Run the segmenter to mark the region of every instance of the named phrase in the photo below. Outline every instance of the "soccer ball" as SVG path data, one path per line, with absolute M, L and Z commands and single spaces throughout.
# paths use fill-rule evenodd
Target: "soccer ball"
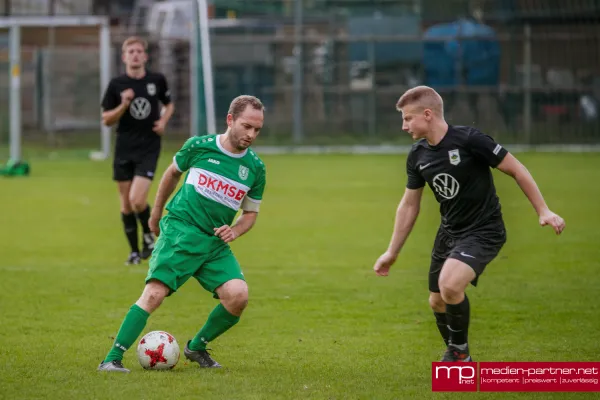
M 139 363 L 144 369 L 159 370 L 171 369 L 175 367 L 180 358 L 180 349 L 178 343 L 172 335 L 163 331 L 154 331 L 145 335 L 138 343 L 137 352 Z

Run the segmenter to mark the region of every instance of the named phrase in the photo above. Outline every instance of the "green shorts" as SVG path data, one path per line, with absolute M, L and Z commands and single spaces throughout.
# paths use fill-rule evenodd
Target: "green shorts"
M 193 225 L 176 218 L 165 216 L 160 223 L 161 232 L 154 249 L 149 264 L 149 270 L 146 279 L 146 283 L 153 279 L 160 281 L 170 288 L 169 295 L 178 290 L 190 277 L 194 277 L 202 286 L 206 290 L 212 293 L 214 297 L 218 298 L 215 290 L 227 281 L 234 279 L 245 280 L 240 266 L 229 246 L 216 236 L 210 236 L 203 232 Z

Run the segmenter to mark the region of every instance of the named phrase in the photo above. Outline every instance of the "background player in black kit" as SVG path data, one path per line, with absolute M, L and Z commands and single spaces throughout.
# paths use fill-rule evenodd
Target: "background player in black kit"
M 490 167 L 496 168 L 514 178 L 533 206 L 539 217 L 540 226 L 551 225 L 559 235 L 565 227 L 564 220 L 548 208 L 534 180 L 526 168 L 513 156 L 490 137 L 471 127 L 448 125 L 444 119 L 442 98 L 434 89 L 424 86 L 409 89 L 398 101 L 397 108 L 403 115 L 403 129 L 419 140 L 413 146 L 408 156 L 407 165 L 408 180 L 405 193 L 397 209 L 393 234 L 388 249 L 375 263 L 374 270 L 379 276 L 387 276 L 401 249 L 413 227 L 419 212 L 423 188 L 427 182 L 440 205 L 441 223 L 434 243 L 429 274 L 429 303 L 434 312 L 438 328 L 447 346 L 443 361 L 471 361 L 468 344 L 468 332 L 470 308 L 465 291 L 470 282 L 475 286 L 486 265 L 496 257 L 506 240 L 506 235 L 499 201 L 495 188 Z
M 103 122 L 107 127 L 118 122 L 113 169 L 113 178 L 118 184 L 120 196 L 122 220 L 131 251 L 126 264 L 139 264 L 141 259 L 150 257 L 154 244 L 154 238 L 148 225 L 150 214 L 150 207 L 147 200 L 149 190 L 155 172 L 161 149 L 161 137 L 174 110 L 166 80 L 163 74 L 147 71 L 145 67 L 147 60 L 147 43 L 139 37 L 130 37 L 122 44 L 122 59 L 126 67 L 126 73 L 111 80 L 102 100 Z M 143 229 L 142 239 L 143 247 L 140 253 L 138 242 L 137 220 Z M 160 102 L 164 107 L 162 114 Z

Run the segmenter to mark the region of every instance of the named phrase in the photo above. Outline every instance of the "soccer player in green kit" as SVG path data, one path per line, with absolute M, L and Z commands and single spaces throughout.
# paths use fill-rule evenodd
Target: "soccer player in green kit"
M 239 320 L 248 300 L 248 288 L 241 269 L 228 244 L 251 229 L 256 220 L 266 181 L 265 166 L 258 156 L 249 148 L 263 126 L 264 106 L 258 98 L 244 95 L 233 99 L 227 117 L 228 130 L 223 134 L 190 138 L 177 153 L 161 179 L 149 224 L 158 238 L 151 259 L 145 287 L 141 296 L 126 315 L 111 349 L 99 367 L 99 371 L 130 372 L 122 365 L 123 353 L 133 345 L 142 332 L 151 313 L 159 307 L 165 297 L 173 293 L 192 276 L 220 302 L 210 314 L 205 324 L 192 340 L 188 341 L 184 350 L 185 357 L 205 368 L 221 367 L 207 352 L 206 345 L 235 325 Z M 163 208 L 186 170 L 185 182 L 166 207 L 169 213 L 162 218 Z M 233 219 L 241 207 L 242 213 L 234 224 Z

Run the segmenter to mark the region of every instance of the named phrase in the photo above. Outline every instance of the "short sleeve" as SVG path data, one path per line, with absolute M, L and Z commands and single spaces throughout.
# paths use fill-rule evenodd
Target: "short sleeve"
M 101 105 L 102 109 L 106 111 L 112 110 L 119 106 L 121 102 L 120 95 L 117 90 L 117 88 L 113 81 L 110 82 L 104 94 Z
M 499 144 L 495 142 L 491 136 L 482 133 L 482 132 L 476 130 L 471 132 L 469 136 L 468 147 L 471 153 L 478 159 L 484 162 L 491 167 L 497 167 L 508 153 L 506 149 Z
M 247 195 L 251 200 L 257 201 L 261 201 L 262 199 L 266 183 L 266 169 L 263 163 L 258 171 L 256 180 Z
M 247 195 L 245 196 L 243 201 L 240 207 L 245 211 L 254 212 L 258 212 L 260 209 L 260 203 L 261 203 L 266 182 L 266 171 L 263 163 L 262 166 L 257 173 L 257 178 Z
M 406 187 L 409 189 L 417 189 L 421 188 L 425 186 L 425 180 L 419 172 L 415 163 L 415 154 L 411 151 L 407 158 L 406 166 L 407 178 L 408 176 Z
M 167 105 L 171 103 L 171 95 L 167 82 L 165 75 L 161 75 L 161 77 L 159 85 L 160 89 L 159 94 L 159 100 L 160 100 L 162 104 Z
M 192 164 L 193 160 L 197 153 L 195 146 L 197 145 L 198 137 L 192 137 L 186 141 L 179 151 L 174 155 L 173 161 L 176 167 L 180 172 L 184 172 L 188 170 Z

